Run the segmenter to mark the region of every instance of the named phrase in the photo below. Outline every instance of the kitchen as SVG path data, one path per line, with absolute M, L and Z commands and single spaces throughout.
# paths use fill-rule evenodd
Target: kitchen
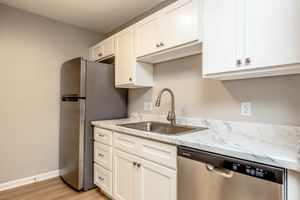
M 96 189 L 99 199 L 105 195 L 113 199 L 216 199 L 220 200 L 233 199 L 227 190 L 220 196 L 216 184 L 203 190 L 202 177 L 207 177 L 200 169 L 194 173 L 185 172 L 180 152 L 194 156 L 188 149 L 181 149 L 180 146 L 207 153 L 222 156 L 232 163 L 263 169 L 267 166 L 281 170 L 283 180 L 263 180 L 246 175 L 242 175 L 255 183 L 251 185 L 256 193 L 239 199 L 299 199 L 300 184 L 299 147 L 300 80 L 300 27 L 298 10 L 300 3 L 294 0 L 241 1 L 199 0 L 133 1 L 126 6 L 122 0 L 110 3 L 93 1 L 71 5 L 67 1 L 55 2 L 30 0 L 26 2 L 0 0 L 0 51 L 2 60 L 0 78 L 2 91 L 1 124 L 1 148 L 0 199 L 14 199 L 13 193 L 19 191 L 18 199 L 26 199 L 26 195 L 33 195 L 40 184 L 59 176 L 60 104 L 61 64 L 71 59 L 81 57 L 98 62 L 113 63 L 115 70 L 115 87 L 127 90 L 127 115 L 130 119 L 107 121 L 94 120 L 95 143 L 110 152 L 106 165 L 95 159 L 95 171 L 101 175 L 92 180 L 102 190 Z M 175 113 L 177 126 L 204 127 L 209 129 L 183 134 L 167 135 L 139 127 L 124 127 L 118 125 L 149 121 L 170 123 Z M 270 183 L 280 187 L 273 187 L 281 195 L 262 197 L 267 193 L 258 189 L 260 183 Z M 138 169 L 145 169 L 163 170 L 169 179 L 161 179 L 146 170 L 143 178 Z M 126 158 L 131 158 L 130 167 L 136 171 L 124 171 L 129 165 L 118 168 L 117 164 Z M 174 102 L 167 91 L 161 95 L 160 105 L 156 106 L 159 92 L 164 88 L 169 88 L 174 95 Z M 195 177 L 187 189 L 182 186 L 186 177 Z M 136 147 L 130 150 L 117 141 L 126 141 Z M 103 141 L 95 136 L 105 134 L 109 140 Z M 224 168 L 228 175 L 233 171 L 219 166 L 217 173 Z M 246 194 L 244 182 L 239 181 L 242 191 Z M 235 171 L 229 181 L 242 174 Z M 105 173 L 110 182 L 102 181 L 96 178 L 104 179 Z M 169 113 L 173 101 L 174 112 Z M 32 187 L 32 191 L 27 194 L 28 188 L 21 187 Z M 86 195 L 89 190 L 77 195 Z M 122 173 L 119 179 L 116 172 Z M 163 184 L 168 180 L 170 185 Z M 199 194 L 193 192 L 199 189 Z

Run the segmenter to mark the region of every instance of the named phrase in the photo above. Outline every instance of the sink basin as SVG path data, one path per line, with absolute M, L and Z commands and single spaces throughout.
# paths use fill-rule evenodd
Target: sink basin
M 123 124 L 119 125 L 121 126 L 138 130 L 156 133 L 168 135 L 177 135 L 190 133 L 207 129 L 208 128 L 198 127 L 187 126 L 177 125 L 172 125 L 168 123 L 156 122 L 149 121 L 147 122 L 143 122 L 133 123 Z

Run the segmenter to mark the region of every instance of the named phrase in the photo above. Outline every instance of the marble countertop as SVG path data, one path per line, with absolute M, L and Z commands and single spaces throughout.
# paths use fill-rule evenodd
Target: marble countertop
M 166 135 L 136 130 L 120 126 L 117 125 L 121 124 L 145 121 L 155 121 L 166 122 L 165 116 L 153 115 L 149 115 L 133 113 L 130 118 L 126 119 L 99 121 L 93 121 L 92 125 L 103 128 L 121 132 L 128 134 L 177 145 L 185 146 L 216 153 L 275 166 L 295 170 L 300 172 L 300 127 L 250 123 L 224 121 L 187 118 L 178 118 L 176 123 L 183 125 L 188 125 L 206 127 L 209 129 L 182 135 Z

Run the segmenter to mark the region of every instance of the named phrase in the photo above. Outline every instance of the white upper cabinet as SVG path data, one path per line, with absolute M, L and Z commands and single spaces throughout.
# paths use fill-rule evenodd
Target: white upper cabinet
M 120 32 L 115 35 L 115 41 L 116 53 L 115 62 L 116 68 L 115 73 L 116 85 L 128 84 L 132 83 L 135 78 L 134 75 L 133 70 L 133 64 L 132 59 L 134 56 L 133 48 L 132 48 L 134 43 L 133 38 L 133 32 L 132 28 L 128 28 Z
M 244 56 L 243 52 L 244 46 L 243 39 L 244 33 L 244 20 L 243 9 L 244 7 L 243 0 L 228 0 L 224 1 L 220 0 L 205 0 L 203 4 L 204 8 L 203 13 L 203 33 L 203 73 L 206 74 L 223 72 L 236 71 L 241 69 L 241 63 Z
M 153 86 L 153 66 L 148 63 L 142 63 L 137 61 L 134 55 L 134 31 L 132 26 L 123 30 L 115 35 L 115 83 L 116 87 L 130 88 L 143 87 L 149 87 Z
M 171 48 L 180 45 L 200 40 L 200 28 L 199 17 L 200 9 L 198 5 L 199 1 L 197 0 L 182 0 L 175 3 L 166 8 L 162 10 L 161 24 L 161 32 L 162 36 L 160 44 L 163 48 Z
M 300 0 L 248 0 L 246 3 L 246 25 L 245 59 L 250 60 L 246 64 L 246 68 L 256 68 L 280 65 L 291 64 L 300 62 Z
M 177 58 L 194 54 L 201 52 L 201 45 L 198 44 L 201 42 L 200 28 L 201 30 L 200 15 L 200 0 L 178 0 L 172 4 L 135 24 L 134 26 L 135 34 L 135 55 L 137 59 L 146 62 L 155 63 Z
M 292 65 L 300 62 L 300 1 L 296 0 L 229 0 L 225 2 L 221 0 L 204 0 L 203 7 L 203 77 L 225 80 L 269 76 L 287 74 L 300 73 L 300 69 L 299 65 Z
M 160 35 L 159 30 L 160 23 L 159 20 L 159 15 L 156 14 L 138 22 L 135 26 L 135 47 L 136 57 L 138 57 L 149 54 L 155 52 L 159 48 L 159 44 L 158 41 L 160 40 L 159 35 Z
M 99 61 L 104 60 L 113 56 L 114 56 L 114 51 L 115 46 L 114 41 L 114 36 L 112 36 L 108 38 L 95 45 L 90 48 L 90 59 L 94 61 Z

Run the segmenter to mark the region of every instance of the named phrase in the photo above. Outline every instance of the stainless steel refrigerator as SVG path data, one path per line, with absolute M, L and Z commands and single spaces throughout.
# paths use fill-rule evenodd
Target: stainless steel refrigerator
M 60 137 L 59 160 L 59 170 L 61 178 L 70 186 L 77 190 L 87 190 L 94 187 L 93 180 L 93 128 L 90 121 L 99 120 L 122 118 L 126 117 L 127 91 L 124 89 L 116 89 L 114 86 L 114 66 L 106 64 L 92 62 L 80 58 L 76 58 L 63 63 L 61 70 L 61 91 L 60 114 Z

